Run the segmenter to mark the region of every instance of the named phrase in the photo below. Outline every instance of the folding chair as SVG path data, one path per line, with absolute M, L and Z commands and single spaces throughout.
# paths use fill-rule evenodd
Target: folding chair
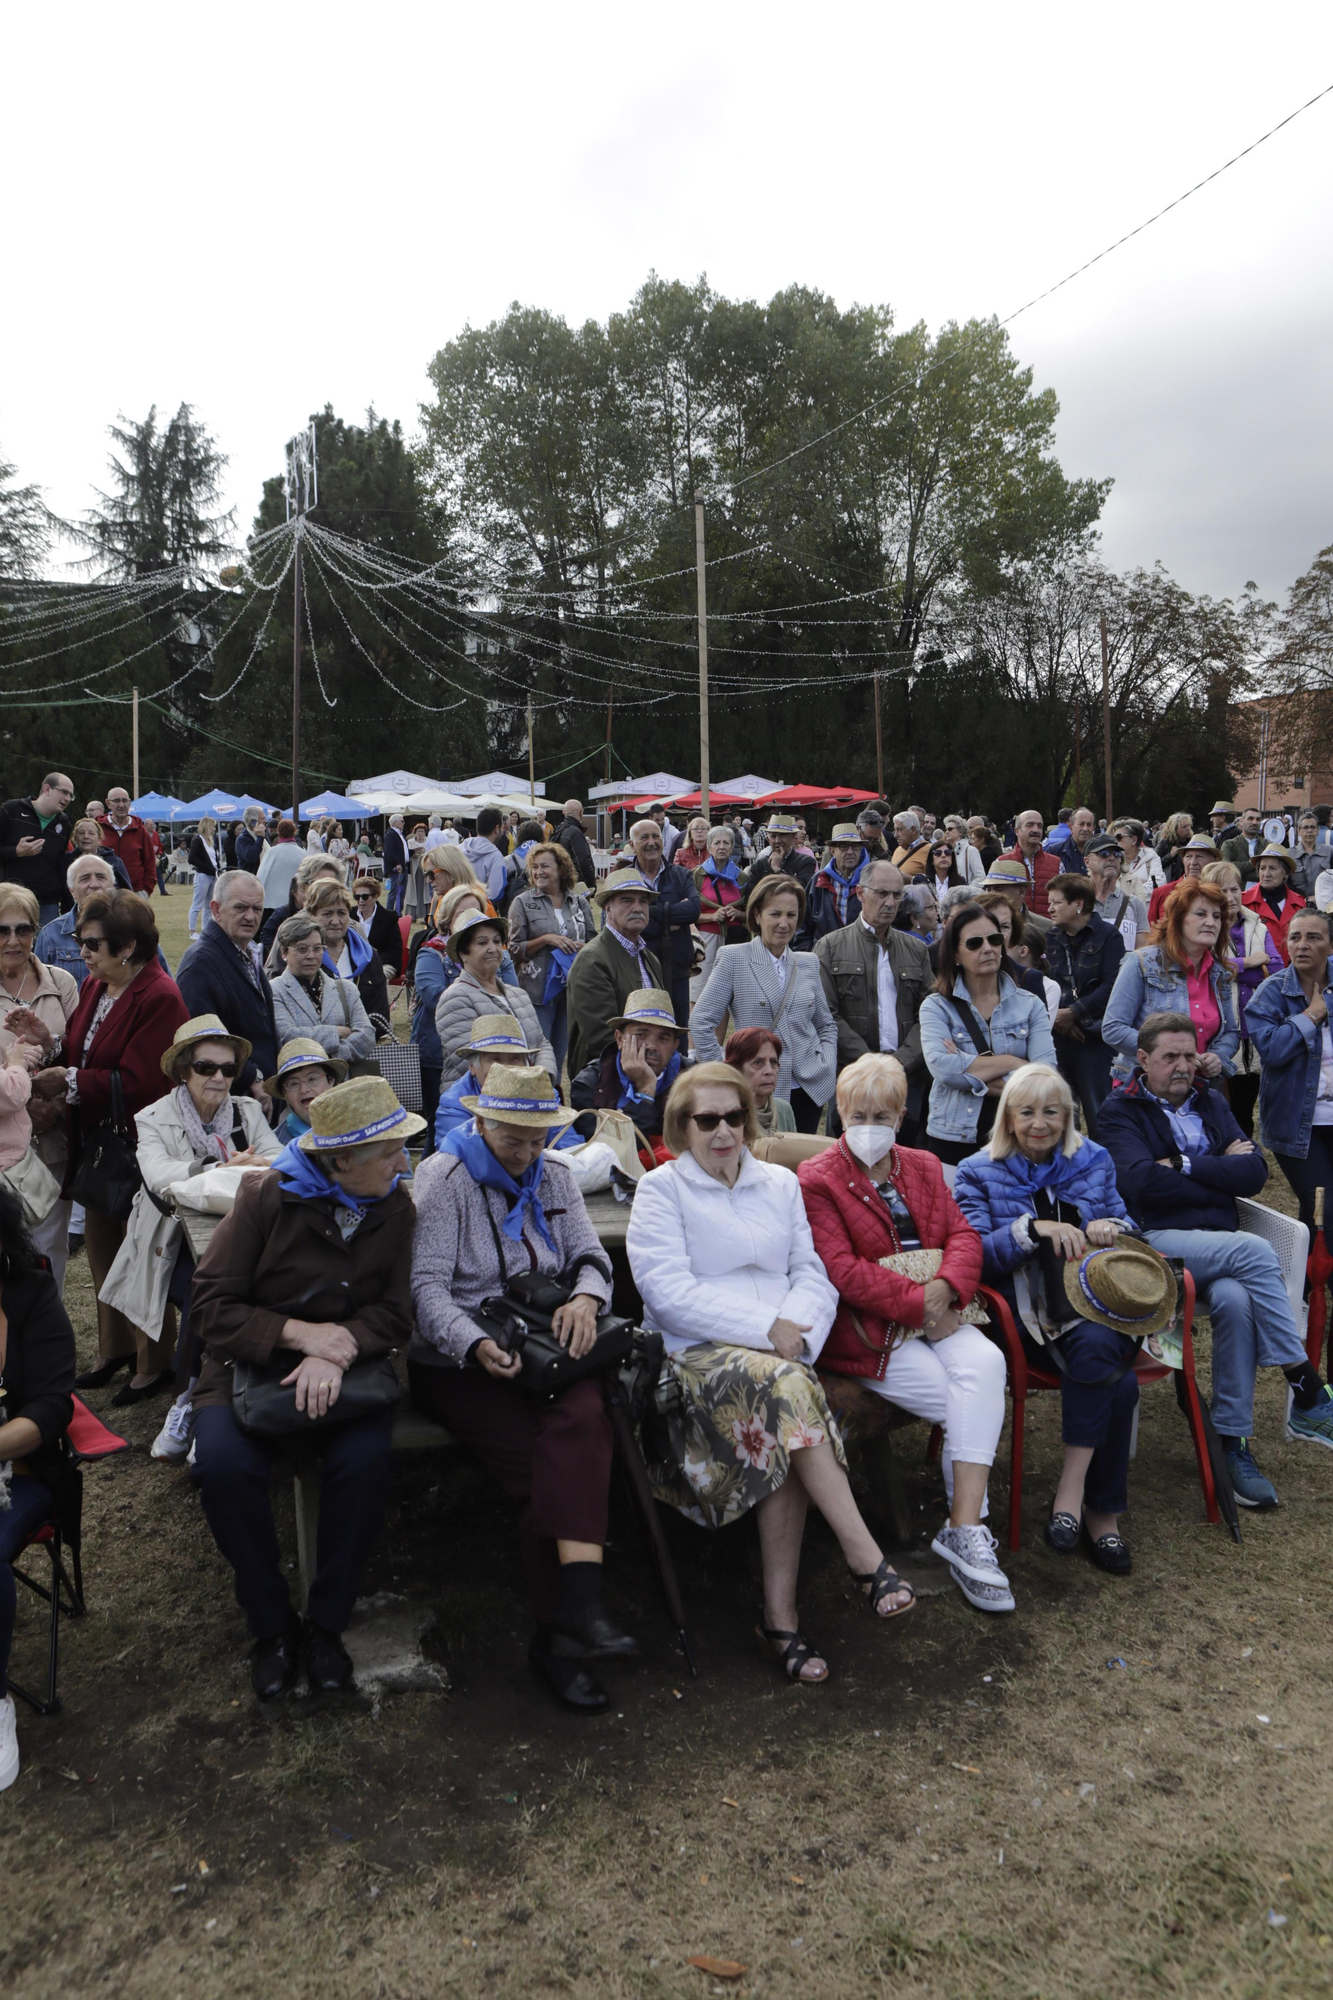
M 49 1641 L 45 1695 L 33 1694 L 8 1675 L 8 1689 L 43 1716 L 59 1713 L 62 1707 L 57 1691 L 60 1615 L 79 1617 L 86 1613 L 81 1559 L 82 1466 L 115 1455 L 128 1448 L 128 1442 L 106 1426 L 78 1396 L 73 1397 L 73 1413 L 64 1439 L 68 1467 L 63 1490 L 49 1517 L 34 1529 L 24 1548 L 43 1548 L 50 1562 L 49 1586 L 26 1574 L 15 1560 L 10 1564 L 16 1579 L 49 1605 Z M 66 1547 L 70 1558 L 69 1569 L 65 1562 Z
M 1276 1253 L 1298 1331 L 1306 1341 L 1308 1354 L 1313 1365 L 1318 1366 L 1322 1346 L 1323 1324 L 1323 1281 L 1314 1282 L 1313 1265 L 1316 1259 L 1310 1254 L 1309 1232 L 1305 1224 L 1250 1198 L 1238 1198 L 1237 1205 L 1240 1230 L 1257 1235 L 1269 1243 Z M 1304 1293 L 1308 1269 L 1312 1280 L 1311 1304 L 1308 1309 Z M 1313 1328 L 1307 1323 L 1315 1319 L 1314 1301 L 1317 1294 L 1319 1302 L 1318 1325 Z
M 1008 1303 L 999 1293 L 984 1285 L 979 1291 L 1002 1334 L 1007 1359 L 1012 1403 L 1009 1523 L 1009 1548 L 1016 1551 L 1020 1545 L 1026 1409 L 1027 1396 L 1034 1391 L 1059 1391 L 1062 1377 L 1056 1372 L 1039 1367 L 1028 1358 Z M 1141 1349 L 1134 1369 L 1141 1383 L 1159 1380 L 1175 1372 L 1177 1399 L 1187 1419 L 1195 1450 L 1208 1521 L 1216 1525 L 1221 1517 L 1206 1437 L 1204 1415 L 1197 1388 L 1192 1335 L 1196 1291 L 1191 1273 L 1183 1272 L 1182 1344 L 1184 1368 L 1173 1372 L 1167 1365 L 1146 1360 Z

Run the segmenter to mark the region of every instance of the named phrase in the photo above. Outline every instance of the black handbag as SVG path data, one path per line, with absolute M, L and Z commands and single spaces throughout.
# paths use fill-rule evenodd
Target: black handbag
M 296 1408 L 295 1385 L 283 1381 L 306 1358 L 294 1350 L 274 1348 L 271 1360 L 261 1363 L 238 1359 L 233 1367 L 232 1410 L 239 1427 L 248 1435 L 272 1439 L 306 1434 L 394 1409 L 399 1399 L 400 1391 L 392 1354 L 355 1361 L 343 1372 L 338 1398 L 323 1415 L 314 1417 Z M 345 1283 L 312 1286 L 293 1303 L 291 1317 L 308 1310 L 319 1319 L 335 1322 L 348 1315 L 350 1287 Z
M 485 1300 L 473 1317 L 503 1351 L 520 1355 L 519 1385 L 538 1401 L 550 1401 L 577 1381 L 621 1367 L 630 1357 L 634 1333 L 633 1321 L 610 1313 L 598 1315 L 595 1345 L 577 1359 L 559 1341 L 552 1329 L 553 1314 L 572 1295 L 569 1288 L 552 1279 L 531 1272 L 512 1279 L 503 1296 Z
M 115 1219 L 128 1218 L 142 1179 L 137 1161 L 136 1140 L 126 1115 L 120 1071 L 112 1070 L 110 1077 L 110 1110 L 89 1135 L 84 1135 L 77 1167 L 71 1185 L 71 1198 L 81 1205 Z

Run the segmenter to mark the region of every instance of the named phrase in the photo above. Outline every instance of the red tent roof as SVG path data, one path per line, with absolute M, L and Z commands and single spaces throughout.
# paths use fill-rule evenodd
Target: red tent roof
M 755 805 L 770 806 L 804 806 L 815 807 L 831 796 L 830 788 L 805 785 L 791 785 L 753 801 Z
M 728 808 L 739 805 L 747 805 L 754 802 L 746 796 L 730 793 L 726 793 L 710 788 L 710 808 Z M 672 799 L 670 803 L 673 810 L 682 810 L 693 811 L 700 809 L 702 804 L 702 792 L 699 789 Z

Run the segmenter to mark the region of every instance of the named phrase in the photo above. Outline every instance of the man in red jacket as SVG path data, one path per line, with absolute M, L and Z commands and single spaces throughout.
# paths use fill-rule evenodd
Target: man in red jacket
M 1058 854 L 1048 852 L 1043 845 L 1045 828 L 1042 815 L 1037 809 L 1029 809 L 1017 815 L 1014 822 L 1016 845 L 1001 858 L 1018 860 L 1024 865 L 1030 884 L 1027 900 L 1029 909 L 1040 917 L 1049 919 L 1047 889 L 1050 882 L 1061 870 L 1063 865 Z
M 122 785 L 107 792 L 107 814 L 97 821 L 103 832 L 103 845 L 117 853 L 124 864 L 134 890 L 146 897 L 150 897 L 156 884 L 156 857 L 151 839 L 141 820 L 130 814 L 130 797 Z

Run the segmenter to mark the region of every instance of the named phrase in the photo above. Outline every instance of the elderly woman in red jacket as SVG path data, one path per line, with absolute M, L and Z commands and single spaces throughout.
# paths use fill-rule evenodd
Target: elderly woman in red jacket
M 1005 1365 L 1001 1350 L 968 1318 L 982 1271 L 982 1242 L 956 1206 L 934 1155 L 895 1144 L 908 1089 L 905 1071 L 892 1055 L 866 1054 L 840 1073 L 835 1096 L 844 1131 L 837 1145 L 797 1168 L 816 1250 L 840 1296 L 840 1308 L 821 1356 L 821 1368 L 858 1379 L 865 1388 L 944 1429 L 943 1469 L 951 1514 L 931 1543 L 971 1605 L 990 1612 L 1013 1611 L 1015 1601 L 995 1555 L 995 1538 L 983 1524 L 987 1485 L 1005 1412 Z M 915 1276 L 885 1263 L 890 1258 L 918 1265 Z

